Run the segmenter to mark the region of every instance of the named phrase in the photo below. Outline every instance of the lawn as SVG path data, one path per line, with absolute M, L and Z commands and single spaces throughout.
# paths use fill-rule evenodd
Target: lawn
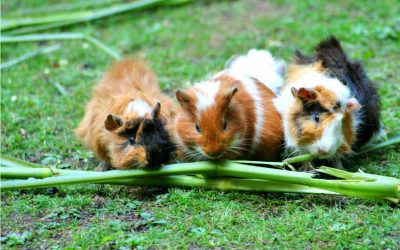
M 329 196 L 230 192 L 172 188 L 166 189 L 121 187 L 102 185 L 79 185 L 58 188 L 1 192 L 1 228 L 2 248 L 15 247 L 34 249 L 43 248 L 122 248 L 136 247 L 141 249 L 152 248 L 280 248 L 398 249 L 400 242 L 400 209 L 395 206 L 356 199 Z M 209 72 L 221 70 L 226 60 L 234 54 L 243 53 L 252 47 L 267 48 L 290 63 L 296 47 L 308 53 L 322 39 L 332 33 L 339 38 L 350 57 L 362 60 L 369 76 L 376 84 L 382 97 L 382 120 L 389 137 L 399 133 L 400 115 L 400 5 L 391 0 L 375 1 L 271 1 L 244 0 L 240 1 L 198 1 L 182 6 L 158 8 L 138 13 L 126 13 L 88 23 L 79 24 L 50 32 L 77 32 L 95 37 L 124 55 L 142 55 L 158 75 L 162 88 L 172 95 L 174 90 L 205 77 Z M 42 47 L 59 44 L 61 48 L 49 54 L 41 55 L 1 71 L 1 153 L 44 165 L 75 169 L 93 169 L 97 163 L 92 154 L 80 144 L 73 132 L 80 120 L 94 84 L 113 60 L 108 54 L 82 40 L 10 44 L 2 44 L 1 61 L 5 62 Z M 355 158 L 351 169 L 359 168 L 367 172 L 400 177 L 400 148 L 399 145 Z M 23 1 L 3 0 L 1 7 L 3 18 L 25 9 L 52 7 L 56 1 Z

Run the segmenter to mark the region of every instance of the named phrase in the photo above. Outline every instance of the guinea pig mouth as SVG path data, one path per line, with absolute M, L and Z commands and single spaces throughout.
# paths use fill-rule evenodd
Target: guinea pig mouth
M 336 151 L 332 150 L 328 151 L 322 150 L 315 149 L 317 150 L 310 150 L 309 152 L 315 157 L 322 159 L 326 159 L 330 158 L 334 156 Z
M 211 156 L 205 153 L 203 155 L 208 159 L 212 160 L 216 160 L 219 159 L 223 157 L 224 153 L 218 154 L 220 155 Z

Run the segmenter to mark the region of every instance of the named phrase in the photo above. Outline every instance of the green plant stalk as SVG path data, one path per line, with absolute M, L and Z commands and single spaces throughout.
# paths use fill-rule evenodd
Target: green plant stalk
M 166 0 L 140 0 L 142 1 L 137 1 L 120 5 L 116 5 L 100 9 L 87 11 L 73 12 L 68 13 L 64 14 L 59 14 L 42 18 L 37 18 L 13 19 L 2 19 L 1 31 L 13 29 L 20 27 L 38 25 L 36 31 L 51 28 L 60 27 L 93 20 L 98 19 L 109 16 L 135 10 L 137 11 L 159 6 L 176 5 L 191 2 L 191 0 L 170 1 Z M 10 34 L 17 34 L 26 33 L 30 31 L 28 30 L 18 29 L 20 30 L 14 30 L 14 32 L 10 32 Z
M 4 154 L 0 154 L 0 165 L 4 167 L 13 167 L 32 168 L 46 168 L 46 167 L 30 162 L 26 161 L 10 156 Z
M 274 182 L 262 180 L 230 178 L 202 178 L 191 176 L 161 176 L 156 178 L 150 177 L 115 180 L 103 182 L 97 184 L 123 185 L 138 186 L 174 187 L 182 187 L 227 190 L 254 191 L 257 192 L 286 192 L 297 193 L 320 194 L 336 194 L 333 192 L 327 191 L 315 188 L 306 187 L 306 186 Z M 23 169 L 26 171 L 15 171 L 11 168 L 9 168 L 5 171 L 1 167 L 1 178 L 9 178 L 7 177 L 27 179 L 28 178 L 47 178 L 56 174 L 67 175 L 84 175 L 88 173 L 97 173 L 95 172 L 87 171 L 63 170 L 57 173 L 53 173 L 51 169 L 42 168 L 42 169 L 33 168 Z M 5 181 L 0 182 L 2 190 L 8 185 L 14 185 L 23 182 L 25 185 L 27 181 L 15 180 Z
M 5 35 L 19 35 L 32 33 L 59 27 L 66 26 L 70 25 L 75 23 L 75 21 L 64 21 L 66 22 L 61 22 L 45 24 L 44 25 L 32 26 L 25 27 L 13 30 L 7 31 L 4 32 Z
M 228 176 L 255 179 L 260 179 L 278 182 L 283 182 L 308 186 L 336 192 L 345 195 L 353 196 L 361 198 L 376 199 L 390 197 L 399 200 L 400 196 L 398 186 L 398 179 L 394 178 L 395 181 L 380 181 L 348 180 L 327 180 L 314 178 L 314 174 L 302 172 L 297 172 L 275 169 L 263 168 L 251 166 L 246 166 L 232 162 L 222 167 L 218 168 L 218 176 Z
M 286 166 L 290 164 L 307 161 L 312 160 L 312 158 L 313 158 L 311 154 L 306 154 L 298 156 L 297 156 L 285 159 L 283 162 L 275 162 L 257 161 L 239 160 L 232 161 L 236 163 L 250 164 L 265 165 L 276 166 L 281 167 Z
M 33 15 L 42 14 L 48 14 L 50 10 L 52 12 L 51 13 L 63 11 L 70 11 L 89 7 L 100 6 L 104 6 L 104 5 L 116 3 L 119 0 L 105 0 L 101 1 L 95 0 L 87 0 L 85 1 L 73 3 L 63 3 L 50 6 L 40 7 L 31 8 L 27 8 L 21 9 L 15 12 L 10 13 L 6 13 L 8 17 L 9 16 L 17 16 L 30 15 L 35 14 Z
M 297 172 L 275 169 L 256 167 L 226 161 L 215 164 L 210 162 L 184 163 L 164 166 L 158 170 L 128 170 L 120 171 L 116 170 L 100 173 L 89 173 L 46 178 L 42 180 L 7 181 L 1 183 L 1 189 L 11 189 L 31 187 L 45 187 L 83 183 L 107 183 L 118 179 L 137 178 L 187 174 L 191 175 L 198 174 L 204 174 L 208 176 L 231 177 L 239 177 L 249 179 L 258 179 L 271 181 L 281 183 L 301 185 L 325 190 L 345 195 L 375 200 L 388 199 L 397 202 L 399 201 L 398 181 L 346 180 L 326 180 L 313 178 L 315 174 L 301 172 Z
M 331 167 L 322 166 L 318 169 L 315 170 L 318 172 L 325 173 L 330 175 L 333 176 L 344 179 L 359 180 L 369 181 L 392 182 L 399 184 L 400 184 L 400 179 L 392 177 L 378 175 L 365 173 L 360 170 L 359 171 L 354 173 L 345 171 L 340 169 L 331 168 Z
M 25 54 L 19 57 L 3 63 L 1 65 L 0 63 L 0 68 L 1 70 L 5 69 L 22 62 L 29 59 L 37 56 L 43 54 L 47 54 L 59 49 L 61 47 L 58 45 L 53 45 L 55 46 L 51 46 L 43 48 L 38 49 Z
M 378 144 L 373 145 L 369 146 L 366 147 L 361 149 L 361 151 L 357 152 L 356 155 L 359 155 L 367 153 L 373 151 L 390 146 L 398 144 L 400 144 L 400 135 L 396 135 L 396 136 L 389 139 L 385 141 Z
M 162 176 L 164 177 L 152 178 L 141 178 L 121 180 L 116 180 L 111 182 L 103 183 L 102 184 L 120 185 L 143 186 L 172 187 L 187 187 L 194 188 L 215 189 L 227 191 L 232 191 L 237 190 L 241 191 L 264 192 L 302 193 L 311 194 L 336 194 L 336 193 L 320 189 L 299 185 L 283 183 L 279 183 L 263 180 L 231 178 L 202 178 L 191 176 Z
M 80 33 L 60 33 L 56 34 L 36 34 L 16 36 L 4 36 L 0 37 L 0 43 L 8 43 L 27 42 L 46 41 L 53 40 L 51 41 L 64 40 L 81 40 L 79 39 L 85 40 L 97 47 L 109 55 L 113 58 L 117 60 L 121 58 L 120 54 L 114 50 L 97 39 Z
M 21 179 L 36 178 L 40 179 L 57 176 L 74 175 L 83 175 L 91 172 L 95 173 L 97 172 L 89 171 L 75 170 L 59 169 L 48 167 L 35 168 L 15 167 L 8 167 L 3 165 L 0 169 L 0 178 L 9 179 Z
M 140 169 L 134 170 L 115 170 L 104 172 L 95 172 L 76 175 L 70 175 L 51 177 L 40 180 L 41 179 L 37 179 L 9 182 L 3 182 L 1 188 L 2 189 L 10 189 L 28 187 L 44 187 L 75 184 L 82 183 L 90 183 L 107 182 L 112 180 L 121 179 L 145 177 L 165 176 L 169 175 L 196 174 L 209 174 L 215 171 L 216 167 L 215 163 L 205 162 L 198 162 L 194 163 L 186 163 L 167 165 L 157 170 L 144 170 Z M 2 172 L 9 168 L 1 168 Z
M 54 22 L 46 24 L 39 25 L 33 26 L 29 26 L 13 30 L 10 30 L 5 33 L 8 35 L 17 35 L 24 34 L 41 31 L 55 28 L 67 26 L 82 22 L 93 20 L 79 19 L 81 20 L 73 20 Z M 161 4 L 154 4 L 150 5 L 140 6 L 135 9 L 130 5 L 135 3 L 131 3 L 130 2 L 129 6 L 124 6 L 129 9 L 128 10 L 120 11 L 122 12 L 113 13 L 110 15 L 121 13 L 125 11 L 134 10 L 144 10 L 147 8 L 156 7 L 157 5 L 166 6 L 175 6 L 175 5 L 187 3 L 193 1 L 191 0 L 180 0 L 176 1 L 174 0 L 171 0 L 167 1 L 163 1 L 159 3 Z M 102 18 L 100 17 L 96 17 L 95 19 Z M 140 2 L 136 1 L 135 4 Z M 109 15 L 104 15 L 104 17 L 108 16 Z
M 96 10 L 73 12 L 65 13 L 44 17 L 37 17 L 18 19 L 2 19 L 1 30 L 7 30 L 23 26 L 27 26 L 68 21 L 80 22 L 94 20 L 100 18 L 117 14 L 133 10 L 139 10 L 155 6 L 166 0 L 142 0 L 124 4 L 118 5 Z
M 184 187 L 197 187 L 213 189 L 230 190 L 255 191 L 278 192 L 309 193 L 327 193 L 332 194 L 333 192 L 323 190 L 304 186 L 282 183 L 275 183 L 270 181 L 249 179 L 227 178 L 202 178 L 191 176 L 161 176 L 163 177 L 151 178 L 143 178 L 116 180 L 105 182 L 101 182 L 101 184 L 124 185 L 135 185 L 171 187 L 175 186 Z M 45 167 L 4 155 L 1 155 L 1 165 L 0 172 L 1 178 L 23 179 L 34 178 L 44 178 L 63 175 L 85 175 L 88 173 L 93 173 L 93 171 L 69 170 Z

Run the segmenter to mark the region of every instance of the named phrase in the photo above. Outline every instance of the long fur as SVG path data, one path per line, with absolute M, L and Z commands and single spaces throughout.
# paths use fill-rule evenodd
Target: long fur
M 125 59 L 116 63 L 104 76 L 94 90 L 92 99 L 86 107 L 84 116 L 76 131 L 77 136 L 83 141 L 88 148 L 92 150 L 99 159 L 109 163 L 115 168 L 123 169 L 128 168 L 143 167 L 151 165 L 158 165 L 168 161 L 175 146 L 171 142 L 167 127 L 175 116 L 176 110 L 174 102 L 160 91 L 154 73 L 142 62 Z M 161 112 L 152 114 L 152 107 L 156 107 L 157 103 L 160 103 Z M 155 111 L 159 111 L 158 107 Z
M 318 158 L 329 159 L 339 163 L 341 158 L 345 158 L 354 151 L 356 151 L 363 145 L 370 141 L 374 134 L 378 133 L 380 129 L 379 115 L 380 117 L 379 98 L 376 90 L 365 74 L 360 62 L 353 62 L 348 60 L 338 40 L 334 37 L 330 37 L 319 44 L 315 49 L 315 53 L 308 57 L 297 50 L 295 54 L 295 63 L 289 66 L 286 82 L 280 94 L 273 102 L 283 117 L 283 123 L 285 134 L 285 146 L 290 151 L 301 152 L 305 151 L 311 153 Z
M 227 68 L 208 79 L 184 90 L 177 91 L 177 98 L 181 105 L 180 110 L 175 121 L 176 126 L 175 137 L 182 160 L 219 159 L 244 159 L 267 160 L 278 160 L 282 143 L 283 133 L 281 126 L 281 117 L 273 105 L 272 100 L 275 96 L 274 92 L 266 86 L 270 84 L 275 87 L 283 82 L 282 75 L 279 70 L 283 62 L 279 62 L 280 66 L 275 65 L 269 52 L 265 51 L 252 51 L 248 54 L 238 57 L 227 64 Z M 276 76 L 266 75 L 265 68 L 269 72 L 274 72 Z M 259 79 L 274 79 L 274 82 L 264 82 Z M 246 64 L 246 68 L 241 67 Z
M 299 51 L 296 52 L 296 62 L 299 64 L 308 64 L 320 61 L 322 62 L 322 67 L 327 70 L 328 73 L 331 77 L 336 78 L 349 88 L 352 94 L 358 101 L 361 106 L 360 118 L 360 122 L 358 126 L 355 145 L 353 143 L 353 149 L 357 150 L 362 146 L 371 140 L 372 137 L 380 131 L 380 98 L 374 85 L 367 76 L 360 61 L 350 61 L 344 52 L 339 41 L 335 37 L 331 36 L 319 44 L 315 49 L 316 53 L 311 56 L 305 56 Z

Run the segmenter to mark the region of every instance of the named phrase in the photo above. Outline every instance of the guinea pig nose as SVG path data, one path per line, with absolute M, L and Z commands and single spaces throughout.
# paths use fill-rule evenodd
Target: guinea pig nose
M 211 157 L 216 157 L 220 155 L 220 152 L 212 151 L 214 152 L 207 152 L 207 156 L 208 155 Z
M 318 148 L 318 154 L 323 155 L 327 154 L 327 150 L 326 150 L 323 148 Z

